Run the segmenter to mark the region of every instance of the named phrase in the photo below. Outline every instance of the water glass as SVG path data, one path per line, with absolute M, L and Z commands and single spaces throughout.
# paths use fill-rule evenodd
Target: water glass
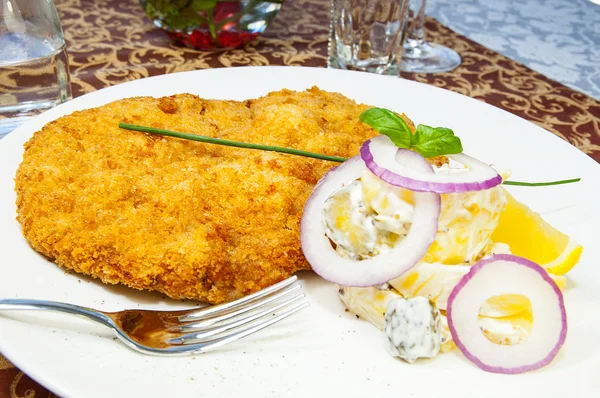
M 405 36 L 409 0 L 332 0 L 331 22 L 328 66 L 343 69 L 358 70 L 382 74 L 386 72 L 392 64 L 399 62 L 402 51 L 402 44 Z
M 68 62 L 65 43 L 57 12 L 52 0 L 0 0 L 0 137 L 16 128 L 30 118 L 71 98 Z

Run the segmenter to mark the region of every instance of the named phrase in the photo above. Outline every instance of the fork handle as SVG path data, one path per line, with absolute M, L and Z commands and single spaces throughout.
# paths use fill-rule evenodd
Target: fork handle
M 30 299 L 0 299 L 0 311 L 9 310 L 32 310 L 53 311 L 82 316 L 112 328 L 115 326 L 110 318 L 103 313 L 99 311 L 84 307 L 72 304 L 51 301 Z

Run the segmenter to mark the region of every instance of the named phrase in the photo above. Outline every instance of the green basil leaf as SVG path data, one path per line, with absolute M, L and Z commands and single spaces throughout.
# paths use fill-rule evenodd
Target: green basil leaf
M 216 6 L 217 0 L 193 0 L 191 6 L 195 11 L 205 11 L 211 9 L 212 9 Z
M 454 133 L 451 129 L 440 127 L 436 127 L 436 128 L 424 125 L 418 125 L 415 133 L 412 137 L 411 146 L 413 148 L 422 155 L 427 158 L 444 155 L 461 153 L 463 150 L 460 139 L 454 135 Z
M 386 109 L 380 108 L 372 108 L 360 114 L 360 121 L 367 124 L 380 133 L 389 137 L 395 145 L 401 148 L 406 148 L 410 147 L 412 133 L 405 121 L 394 113 Z

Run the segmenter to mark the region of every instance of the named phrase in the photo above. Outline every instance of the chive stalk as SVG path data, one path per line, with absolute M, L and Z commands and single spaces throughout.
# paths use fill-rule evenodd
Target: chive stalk
M 137 125 L 123 123 L 119 123 L 119 127 L 125 129 L 153 134 L 169 136 L 184 139 L 213 144 L 250 149 L 278 152 L 283 153 L 330 161 L 341 163 L 348 159 L 342 157 L 332 156 L 284 147 L 273 146 L 241 142 L 192 134 L 184 133 Z
M 341 163 L 347 160 L 346 158 L 321 154 L 300 150 L 290 148 L 266 145 L 249 143 L 191 134 L 131 124 L 123 123 L 119 123 L 119 127 L 124 129 L 153 134 L 173 137 L 190 140 L 219 145 L 251 149 L 283 153 L 312 158 Z M 531 182 L 509 181 L 503 181 L 504 186 L 505 185 L 533 187 L 559 185 L 580 182 L 580 178 L 544 182 Z

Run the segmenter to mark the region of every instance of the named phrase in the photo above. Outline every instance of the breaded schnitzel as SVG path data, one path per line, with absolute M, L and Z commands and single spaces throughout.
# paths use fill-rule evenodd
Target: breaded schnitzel
M 118 123 L 123 122 L 240 141 L 289 147 L 344 157 L 357 155 L 362 142 L 377 133 L 359 120 L 359 114 L 368 108 L 340 95 L 313 88 L 303 92 L 284 90 L 257 99 L 242 102 L 202 99 L 188 93 L 161 98 L 141 97 L 119 100 L 101 107 L 77 112 L 49 123 L 26 143 L 24 157 L 16 175 L 17 211 L 23 234 L 33 248 L 62 266 L 112 284 L 120 283 L 137 289 L 156 290 L 176 299 L 185 298 L 217 303 L 235 299 L 263 288 L 309 267 L 300 249 L 299 224 L 305 202 L 319 178 L 335 164 L 325 161 L 277 153 L 227 147 L 147 134 L 120 129 Z

